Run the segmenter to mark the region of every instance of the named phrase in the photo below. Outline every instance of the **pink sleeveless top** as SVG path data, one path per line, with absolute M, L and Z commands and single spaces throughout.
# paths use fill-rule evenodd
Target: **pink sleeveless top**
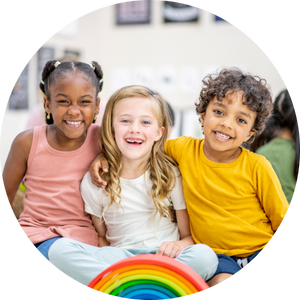
M 84 204 L 80 192 L 80 181 L 88 170 L 90 165 L 96 156 L 100 153 L 98 145 L 100 126 L 92 124 L 88 129 L 86 138 L 84 143 L 79 149 L 72 151 L 59 151 L 52 148 L 48 143 L 46 137 L 46 131 L 47 125 L 38 126 L 34 128 L 33 139 L 27 165 L 27 169 L 25 177 L 25 183 L 27 190 L 24 199 L 24 211 L 21 215 L 18 221 L 33 244 L 58 236 L 66 237 L 92 245 L 98 246 L 98 236 L 92 224 L 90 216 L 84 211 Z

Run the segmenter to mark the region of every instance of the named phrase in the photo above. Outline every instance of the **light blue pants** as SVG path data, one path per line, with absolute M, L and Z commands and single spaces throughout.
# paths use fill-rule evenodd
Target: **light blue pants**
M 54 242 L 49 251 L 49 260 L 59 269 L 69 276 L 83 284 L 87 285 L 100 273 L 111 265 L 122 259 L 139 254 L 155 254 L 158 248 L 132 248 L 128 249 L 113 247 L 101 247 L 101 248 L 89 245 L 67 238 L 61 238 Z M 218 260 L 217 256 L 211 248 L 206 245 L 199 244 L 198 244 L 185 248 L 175 259 L 187 265 L 193 269 L 206 281 L 214 275 L 218 265 Z

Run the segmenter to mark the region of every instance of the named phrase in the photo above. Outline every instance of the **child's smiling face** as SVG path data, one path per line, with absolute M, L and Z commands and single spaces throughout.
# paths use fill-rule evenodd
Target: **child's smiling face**
M 52 114 L 53 120 L 59 134 L 59 136 L 70 139 L 80 139 L 84 137 L 86 131 L 93 121 L 94 115 L 98 113 L 99 107 L 99 99 L 96 99 L 96 90 L 81 72 L 69 73 L 65 78 L 57 80 L 54 85 L 50 87 L 50 96 L 51 100 L 44 99 L 46 112 Z
M 211 101 L 209 103 L 205 112 L 201 114 L 201 122 L 204 129 L 205 140 L 204 147 L 205 154 L 211 161 L 222 162 L 220 161 L 229 162 L 235 160 L 240 153 L 239 147 L 242 143 L 247 141 L 254 133 L 253 127 L 257 113 L 250 110 L 246 104 L 245 106 L 242 102 L 243 91 L 238 91 L 231 94 L 230 90 L 222 102 L 218 101 L 216 97 Z
M 115 105 L 113 113 L 113 119 L 114 137 L 119 149 L 122 154 L 123 165 L 125 161 L 139 161 L 143 162 L 148 160 L 154 143 L 160 139 L 164 131 L 164 127 L 160 127 L 158 123 L 156 114 L 157 104 L 149 99 L 135 97 L 121 100 Z

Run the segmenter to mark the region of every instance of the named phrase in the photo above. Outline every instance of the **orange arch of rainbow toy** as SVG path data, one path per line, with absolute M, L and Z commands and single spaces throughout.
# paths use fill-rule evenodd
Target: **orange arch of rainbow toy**
M 138 299 L 139 296 L 145 299 L 167 299 L 184 296 L 198 292 L 208 288 L 206 283 L 193 269 L 182 263 L 169 257 L 152 254 L 144 254 L 126 258 L 112 265 L 97 276 L 90 282 L 88 286 L 96 290 L 109 294 L 126 298 Z

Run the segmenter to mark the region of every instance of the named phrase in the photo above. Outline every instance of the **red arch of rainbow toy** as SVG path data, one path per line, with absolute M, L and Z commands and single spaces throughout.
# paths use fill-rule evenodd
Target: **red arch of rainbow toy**
M 193 269 L 182 263 L 169 257 L 150 254 L 144 254 L 126 258 L 112 265 L 102 272 L 91 281 L 88 286 L 96 290 L 109 294 L 126 298 L 139 299 L 138 297 L 145 299 L 167 299 L 184 296 L 198 292 L 208 288 L 206 283 Z

